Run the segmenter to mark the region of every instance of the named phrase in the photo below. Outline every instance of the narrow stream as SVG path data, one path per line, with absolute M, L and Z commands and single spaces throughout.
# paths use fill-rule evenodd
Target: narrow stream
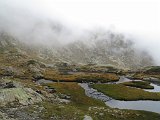
M 112 108 L 126 109 L 139 110 L 151 111 L 153 112 L 160 113 L 160 101 L 153 101 L 147 100 L 131 101 L 125 101 L 115 100 L 110 97 L 103 94 L 104 93 L 98 92 L 98 91 L 94 89 L 89 87 L 88 84 L 89 83 L 79 83 L 80 86 L 85 90 L 85 94 L 90 97 L 104 101 L 106 105 L 111 107 Z M 146 89 L 144 90 L 151 92 L 160 92 L 160 86 L 156 85 L 152 83 L 150 84 L 154 86 L 154 89 L 150 90 L 146 90 Z M 119 81 L 115 84 L 124 82 L 128 81 L 130 81 L 132 80 L 122 77 L 121 77 L 120 81 Z
M 104 101 L 106 105 L 111 107 L 112 108 L 126 109 L 139 110 L 151 111 L 153 112 L 160 113 L 160 101 L 141 100 L 137 101 L 123 101 L 112 99 L 112 98 L 108 96 L 103 94 L 104 93 L 99 92 L 95 89 L 89 87 L 88 84 L 89 83 L 77 83 L 85 90 L 85 94 L 90 97 Z M 154 92 L 160 92 L 160 86 L 157 85 L 153 83 L 150 84 L 155 87 L 153 88 L 155 89 L 144 89 L 145 91 Z M 124 77 L 120 77 L 120 80 L 118 82 L 110 83 L 106 83 L 109 84 L 117 84 L 125 82 L 132 81 L 129 79 Z M 40 84 L 45 83 L 53 83 L 53 81 L 49 80 L 42 79 L 36 82 L 36 83 Z M 140 80 L 135 80 L 138 81 Z
M 152 83 L 150 85 L 154 87 L 154 89 L 144 89 L 145 91 L 154 92 L 160 92 L 160 86 Z
M 101 100 L 105 102 L 109 101 L 113 98 L 110 98 L 110 97 L 103 94 L 104 93 L 99 92 L 95 89 L 89 87 L 87 83 L 77 83 L 85 90 L 85 94 L 90 97 Z

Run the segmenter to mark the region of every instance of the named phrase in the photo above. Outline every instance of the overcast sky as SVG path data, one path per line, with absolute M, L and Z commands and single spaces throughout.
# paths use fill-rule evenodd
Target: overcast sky
M 5 8 L 13 8 L 18 10 L 23 9 L 28 9 L 31 14 L 44 18 L 56 19 L 63 22 L 65 24 L 74 28 L 85 29 L 91 29 L 95 27 L 102 27 L 116 30 L 122 32 L 132 34 L 136 38 L 137 42 L 137 46 L 146 47 L 158 60 L 160 63 L 160 53 L 159 55 L 160 47 L 160 0 L 0 0 L 0 9 L 5 11 Z

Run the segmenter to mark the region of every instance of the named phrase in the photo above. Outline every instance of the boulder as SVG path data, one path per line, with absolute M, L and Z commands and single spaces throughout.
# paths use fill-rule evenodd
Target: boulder
M 92 117 L 91 117 L 87 115 L 85 115 L 83 120 L 93 120 Z
M 34 89 L 28 88 L 8 88 L 6 89 L 1 89 L 0 92 L 0 106 L 3 106 L 9 104 L 7 103 L 17 102 L 18 104 L 27 105 L 32 104 L 43 101 L 45 98 L 41 95 L 33 90 Z

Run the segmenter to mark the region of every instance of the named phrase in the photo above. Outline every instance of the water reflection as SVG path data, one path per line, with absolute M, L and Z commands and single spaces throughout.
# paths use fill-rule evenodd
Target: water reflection
M 139 101 L 141 100 L 137 101 L 123 101 L 115 100 L 111 100 L 104 103 L 107 103 L 105 104 L 113 108 L 125 109 L 140 110 L 150 111 L 158 113 L 160 113 L 160 101 L 146 101 L 148 100 Z
M 115 100 L 94 89 L 89 87 L 87 83 L 79 83 L 79 84 L 83 89 L 84 87 L 85 93 L 86 95 L 90 97 L 104 101 L 106 104 L 107 105 L 113 108 L 125 109 L 140 110 L 150 111 L 158 113 L 160 113 L 160 101 L 155 101 L 145 100 L 141 101 L 143 100 L 135 101 L 125 101 Z M 155 89 L 149 90 L 144 89 L 147 91 L 154 92 L 159 92 L 160 90 L 160 86 L 156 85 L 152 83 L 150 84 L 155 87 L 153 88 Z M 119 83 L 128 82 L 126 81 L 131 81 L 131 80 L 127 78 L 121 77 L 120 81 L 116 82 L 116 84 Z

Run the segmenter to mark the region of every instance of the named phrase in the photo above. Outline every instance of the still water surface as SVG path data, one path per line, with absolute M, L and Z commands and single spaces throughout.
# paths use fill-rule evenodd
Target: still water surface
M 94 89 L 89 87 L 87 83 L 79 83 L 79 85 L 83 88 L 84 88 L 86 95 L 93 98 L 99 99 L 105 102 L 105 104 L 113 108 L 125 109 L 140 110 L 150 111 L 158 113 L 160 113 L 160 101 L 143 100 L 135 101 L 125 101 L 115 100 Z M 145 91 L 154 92 L 160 92 L 160 86 L 156 85 L 152 83 L 150 84 L 155 88 L 151 90 L 146 90 L 145 88 Z M 131 81 L 130 79 L 123 77 L 122 78 L 121 76 L 120 81 L 116 82 L 116 84 L 124 82 Z

